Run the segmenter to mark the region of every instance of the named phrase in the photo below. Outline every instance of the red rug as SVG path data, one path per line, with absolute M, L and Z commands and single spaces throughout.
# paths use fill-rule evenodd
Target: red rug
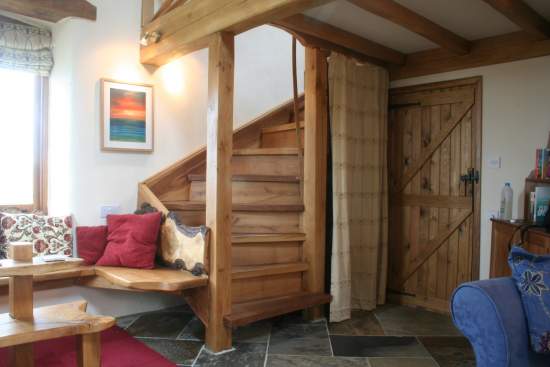
M 101 367 L 175 367 L 176 365 L 142 343 L 135 339 L 123 330 L 116 326 L 101 333 L 102 355 Z M 35 366 L 40 367 L 77 367 L 76 354 L 76 337 L 65 337 L 42 342 L 38 342 L 34 346 L 35 360 Z M 6 362 L 7 358 L 7 348 L 0 348 L 0 367 L 8 367 Z

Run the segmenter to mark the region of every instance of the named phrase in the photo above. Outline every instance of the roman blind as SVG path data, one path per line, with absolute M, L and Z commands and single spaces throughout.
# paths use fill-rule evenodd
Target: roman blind
M 52 36 L 50 30 L 26 24 L 0 16 L 0 67 L 4 68 L 29 71 L 42 76 L 48 76 L 53 66 L 52 43 Z

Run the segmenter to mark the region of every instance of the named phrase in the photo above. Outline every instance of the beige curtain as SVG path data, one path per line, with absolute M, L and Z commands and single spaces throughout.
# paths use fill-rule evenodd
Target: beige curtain
M 333 53 L 329 60 L 329 92 L 332 141 L 333 185 L 333 230 L 331 282 L 331 293 L 333 297 L 330 315 L 330 321 L 340 321 L 350 318 L 351 309 L 371 310 L 384 303 L 387 275 L 387 238 L 388 216 L 387 177 L 387 119 L 389 78 L 386 70 L 374 65 L 358 63 L 354 60 L 338 54 Z

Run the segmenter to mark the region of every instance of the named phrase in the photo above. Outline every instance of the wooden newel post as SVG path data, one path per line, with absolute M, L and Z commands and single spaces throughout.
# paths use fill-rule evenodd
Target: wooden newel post
M 305 47 L 305 82 L 304 86 L 305 98 L 304 145 L 304 202 L 305 210 L 303 214 L 303 225 L 306 238 L 304 245 L 304 256 L 309 266 L 308 270 L 305 276 L 305 287 L 308 292 L 319 293 L 324 292 L 325 272 L 325 221 L 326 199 L 327 165 L 328 115 L 328 73 L 327 54 L 318 48 Z M 306 312 L 306 319 L 317 319 L 323 317 L 322 307 L 318 306 Z
M 25 275 L 23 276 L 14 276 L 9 278 L 9 312 L 11 317 L 18 320 L 29 321 L 33 320 L 33 275 Z M 32 344 L 23 344 L 12 347 L 9 358 L 12 366 L 22 366 L 31 367 L 34 365 L 33 354 L 33 348 Z M 32 243 L 26 242 L 20 242 L 16 243 L 11 243 L 8 249 L 8 254 L 9 258 L 15 261 L 26 262 L 31 262 L 33 255 L 33 247 Z
M 23 276 L 14 276 L 9 278 L 9 288 L 10 314 L 12 318 L 20 320 L 33 320 L 33 275 L 25 275 Z M 24 242 L 18 243 L 11 243 L 8 252 L 9 258 L 15 261 L 26 262 L 31 262 L 33 255 L 33 247 L 32 243 Z
M 232 228 L 231 217 L 232 205 L 231 172 L 233 117 L 234 57 L 234 35 L 229 33 L 217 33 L 211 37 L 209 51 L 207 134 L 206 201 L 206 225 L 211 229 L 210 244 L 209 303 L 208 322 L 206 333 L 206 346 L 213 352 L 219 352 L 231 348 L 231 329 L 225 326 L 223 320 L 225 316 L 231 314 L 232 298 L 231 286 L 232 282 L 231 249 Z

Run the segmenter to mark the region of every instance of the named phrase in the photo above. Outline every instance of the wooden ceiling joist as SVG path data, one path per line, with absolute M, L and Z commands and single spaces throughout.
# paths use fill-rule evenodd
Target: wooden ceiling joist
M 444 49 L 427 50 L 407 55 L 406 65 L 390 67 L 390 80 L 395 80 L 421 76 L 477 67 L 509 62 L 550 55 L 550 39 L 540 40 L 535 37 L 524 32 L 517 32 L 473 41 L 470 53 L 466 55 L 456 55 Z
M 296 32 L 298 39 L 306 35 L 311 37 L 304 37 L 305 43 L 313 43 L 321 47 L 340 52 L 347 50 L 354 56 L 358 55 L 368 59 L 374 59 L 379 62 L 399 65 L 404 63 L 405 56 L 399 52 L 341 29 L 302 14 L 297 14 L 290 17 L 276 21 L 273 24 L 288 30 L 292 33 Z
M 538 13 L 522 0 L 483 0 L 525 31 L 533 35 L 542 39 L 546 38 L 550 38 L 550 22 Z
M 85 0 L 2 0 L 0 3 L 0 10 L 51 22 L 56 22 L 69 17 L 75 17 L 87 19 L 96 21 L 97 13 L 96 7 Z
M 143 27 L 143 34 L 156 32 L 161 35 L 158 42 L 141 48 L 141 63 L 159 66 L 168 62 L 174 58 L 207 46 L 209 37 L 215 33 L 223 31 L 238 34 L 256 26 L 272 22 L 326 3 L 331 0 L 247 0 L 202 0 L 198 1 L 188 1 L 167 13 L 162 15 Z
M 365 10 L 386 19 L 422 36 L 427 39 L 452 52 L 459 55 L 468 54 L 470 47 L 470 42 L 463 38 L 405 7 L 393 0 L 347 0 Z

